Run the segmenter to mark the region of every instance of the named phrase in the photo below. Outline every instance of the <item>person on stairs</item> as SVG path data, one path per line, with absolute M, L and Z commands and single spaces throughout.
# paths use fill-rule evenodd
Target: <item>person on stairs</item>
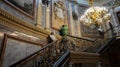
M 49 43 L 53 43 L 51 42 L 57 41 L 57 38 L 55 37 L 53 32 L 52 31 L 48 37 L 47 36 L 48 42 Z

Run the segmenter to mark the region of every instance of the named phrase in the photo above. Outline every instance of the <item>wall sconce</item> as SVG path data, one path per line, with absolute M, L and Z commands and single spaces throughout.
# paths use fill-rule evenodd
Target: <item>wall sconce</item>
M 47 5 L 47 8 L 48 6 L 51 1 L 49 0 L 42 0 L 42 4 L 45 5 Z

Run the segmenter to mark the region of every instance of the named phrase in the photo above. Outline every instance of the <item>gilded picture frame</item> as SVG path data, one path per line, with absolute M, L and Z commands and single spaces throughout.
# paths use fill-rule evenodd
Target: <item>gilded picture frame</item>
M 4 2 L 11 6 L 20 12 L 24 14 L 29 17 L 34 18 L 35 6 L 35 4 L 36 0 L 4 0 Z

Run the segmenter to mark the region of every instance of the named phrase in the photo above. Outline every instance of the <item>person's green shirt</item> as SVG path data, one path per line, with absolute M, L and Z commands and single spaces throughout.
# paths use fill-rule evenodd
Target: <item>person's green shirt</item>
M 67 25 L 63 25 L 61 29 L 61 32 L 62 36 L 69 34 L 68 33 L 68 29 Z

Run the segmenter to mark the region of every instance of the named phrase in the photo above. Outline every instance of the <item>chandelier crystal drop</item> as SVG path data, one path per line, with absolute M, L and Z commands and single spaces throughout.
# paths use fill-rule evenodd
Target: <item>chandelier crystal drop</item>
M 81 16 L 80 21 L 81 22 L 85 25 L 88 26 L 95 25 L 96 26 L 100 26 L 103 22 L 107 22 L 111 20 L 110 19 L 111 16 L 107 8 L 103 7 L 92 7 L 88 9 L 87 9 L 83 15 Z

